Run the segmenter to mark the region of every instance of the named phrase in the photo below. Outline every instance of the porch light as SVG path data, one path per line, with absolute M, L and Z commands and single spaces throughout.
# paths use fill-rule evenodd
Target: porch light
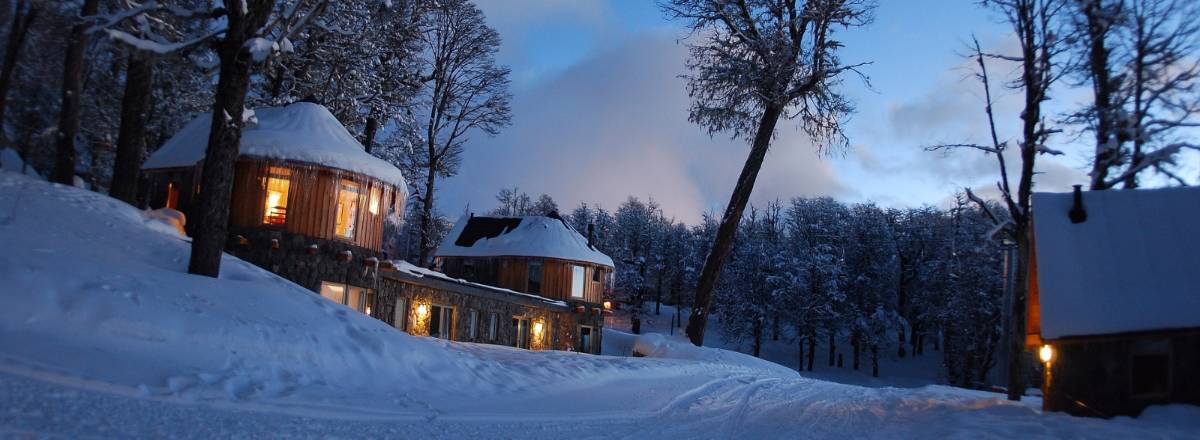
M 1043 363 L 1049 363 L 1053 360 L 1054 354 L 1053 348 L 1049 345 L 1043 345 L 1039 351 L 1039 356 Z
M 418 315 L 423 316 L 427 314 L 428 310 L 427 306 L 425 304 L 421 304 L 417 306 L 417 311 Z
M 603 304 L 603 308 L 606 310 L 610 310 L 612 309 L 612 305 L 611 301 L 604 301 Z
M 533 330 L 535 334 L 541 334 L 543 330 L 543 323 L 540 321 L 536 322 L 535 322 L 533 326 Z

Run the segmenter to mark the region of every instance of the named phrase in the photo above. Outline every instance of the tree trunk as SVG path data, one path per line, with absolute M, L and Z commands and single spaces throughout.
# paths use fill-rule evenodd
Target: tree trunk
M 662 289 L 662 280 L 660 276 L 656 282 L 656 294 L 655 315 L 657 316 L 661 315 Z
M 905 330 L 903 325 L 898 326 L 898 347 L 897 354 L 899 358 L 903 358 L 907 355 L 905 347 L 906 343 Z
M 112 181 L 109 194 L 113 197 L 131 204 L 136 204 L 138 176 L 144 153 L 144 136 L 153 84 L 153 66 L 155 61 L 149 56 L 133 49 L 127 63 L 125 89 L 122 101 L 121 116 Z
M 857 371 L 860 367 L 860 339 L 856 330 L 852 335 L 851 346 L 852 344 L 852 368 Z
M 73 185 L 76 160 L 75 138 L 79 130 L 80 118 L 80 98 L 82 91 L 83 60 L 87 37 L 88 24 L 84 20 L 80 20 L 71 27 L 64 63 L 60 113 L 56 133 L 56 150 L 52 181 L 67 185 Z M 85 0 L 80 15 L 84 18 L 95 15 L 98 11 L 99 0 Z
M 797 342 L 798 346 L 798 366 L 797 371 L 804 371 L 805 363 L 805 346 L 804 342 L 805 336 L 801 335 L 799 331 L 798 332 Z
M 1116 85 L 1110 80 L 1109 61 L 1109 50 L 1106 46 L 1106 38 L 1111 19 L 1105 17 L 1099 0 L 1089 0 L 1082 8 L 1086 23 L 1086 35 L 1088 46 L 1088 63 L 1093 87 L 1096 118 L 1094 125 L 1095 143 L 1095 154 L 1091 176 L 1090 190 L 1102 190 L 1110 188 L 1106 182 L 1109 170 L 1119 153 L 1118 148 L 1120 140 L 1115 138 L 1114 133 L 1116 113 L 1112 103 L 1112 96 Z
M 774 130 L 783 107 L 770 106 L 765 109 L 757 129 L 750 153 L 744 165 L 722 219 L 713 245 L 707 257 L 699 278 L 693 309 L 686 332 L 692 343 L 698 346 L 703 345 L 709 310 L 713 292 L 722 266 L 729 253 L 744 210 L 753 189 L 757 176 L 769 147 Z
M 1007 396 L 1009 400 L 1019 401 L 1025 390 L 1025 383 L 1022 358 L 1025 350 L 1025 308 L 1029 269 L 1030 241 L 1024 225 L 1018 225 L 1015 229 L 1018 251 L 1017 268 L 1014 278 L 1011 318 L 1011 335 L 1009 353 Z
M 911 351 L 913 358 L 923 353 L 919 352 L 918 346 L 919 324 L 916 322 L 912 322 L 910 332 L 909 338 L 911 347 Z
M 879 375 L 879 355 L 878 357 L 879 350 L 877 344 L 872 344 L 870 348 L 872 359 L 872 376 L 878 379 Z
M 377 117 L 372 116 L 367 119 L 364 131 L 364 141 L 363 143 L 365 150 L 368 154 L 372 153 L 374 140 L 379 127 L 379 121 Z
M 755 320 L 752 331 L 753 335 L 753 357 L 760 357 L 763 331 L 763 322 L 761 318 Z
M 431 245 L 431 241 L 433 208 L 433 194 L 435 189 L 436 167 L 436 161 L 432 160 L 427 170 L 425 186 L 425 192 L 422 202 L 419 249 L 418 266 L 426 267 L 428 263 Z
M 777 313 L 772 316 L 772 341 L 779 341 L 780 337 L 780 321 L 779 316 Z
M 219 275 L 221 258 L 227 237 L 229 209 L 235 165 L 239 149 L 245 99 L 249 83 L 252 59 L 244 47 L 253 32 L 263 27 L 274 5 L 274 0 L 225 0 L 228 24 L 225 38 L 218 45 L 220 69 L 207 148 L 202 168 L 191 253 L 188 273 L 215 277 Z M 247 5 L 249 9 L 242 12 L 242 5 Z
M 814 363 L 815 359 L 816 339 L 815 332 L 810 331 L 808 335 L 809 342 L 808 347 L 808 357 L 807 361 L 808 363 L 807 367 L 808 371 L 813 371 Z
M 37 6 L 31 6 L 27 8 L 27 0 L 19 0 L 16 4 L 7 42 L 3 65 L 0 69 L 0 139 L 0 147 L 7 145 L 7 135 L 2 128 L 4 124 L 7 94 L 11 86 L 13 74 L 18 61 L 20 52 L 24 45 L 30 25 L 35 21 L 38 10 Z
M 828 355 L 829 359 L 828 362 L 830 367 L 833 367 L 835 363 L 836 343 L 835 337 L 833 332 L 831 331 L 828 336 Z

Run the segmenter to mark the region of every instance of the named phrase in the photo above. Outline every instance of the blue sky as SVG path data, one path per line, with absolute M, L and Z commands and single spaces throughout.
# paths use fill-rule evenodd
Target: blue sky
M 748 149 L 745 142 L 720 135 L 709 137 L 702 128 L 687 122 L 687 98 L 683 80 L 686 30 L 663 17 L 654 2 L 647 0 L 576 1 L 564 0 L 479 0 L 479 4 L 504 41 L 498 59 L 513 70 L 513 125 L 494 138 L 476 135 L 469 142 L 460 174 L 445 181 L 439 193 L 441 210 L 454 217 L 468 209 L 479 213 L 494 207 L 494 194 L 502 187 L 517 187 L 533 195 L 548 193 L 566 210 L 584 201 L 613 209 L 629 195 L 658 200 L 667 215 L 689 222 L 697 221 L 703 212 L 723 210 Z M 837 35 L 846 45 L 842 58 L 848 62 L 871 61 L 864 71 L 870 78 L 870 88 L 854 77 L 846 77 L 844 89 L 858 107 L 846 129 L 853 148 L 831 157 L 819 156 L 791 122 L 782 122 L 751 202 L 798 196 L 829 196 L 849 202 L 873 201 L 888 206 L 943 204 L 961 187 L 993 188 L 997 175 L 994 159 L 970 150 L 948 154 L 925 152 L 921 146 L 941 142 L 980 141 L 985 128 L 978 86 L 963 55 L 973 34 L 990 50 L 1004 50 L 1010 43 L 1008 28 L 972 1 L 881 0 L 872 25 Z M 1041 161 L 1038 190 L 1063 191 L 1073 183 L 1085 183 L 1086 152 L 1082 149 Z M 1019 97 L 1011 91 L 998 90 L 1002 134 L 1018 127 Z M 1055 95 L 1061 108 L 1086 96 L 1073 89 Z M 995 74 L 1012 74 L 1012 66 L 997 65 Z

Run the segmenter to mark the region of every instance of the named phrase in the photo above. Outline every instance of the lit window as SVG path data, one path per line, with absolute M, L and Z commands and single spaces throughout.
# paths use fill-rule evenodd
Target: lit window
M 266 181 L 266 193 L 263 220 L 263 224 L 278 225 L 285 224 L 286 218 L 290 182 L 289 178 L 290 174 L 290 169 L 279 167 L 270 167 Z
M 585 267 L 576 265 L 571 267 L 572 269 L 571 298 L 584 298 Z
M 165 207 L 172 209 L 178 209 L 178 201 L 180 193 L 178 186 L 174 181 L 168 183 L 167 192 L 167 197 Z
M 359 187 L 357 183 L 344 179 L 340 182 L 337 200 L 335 230 L 335 234 L 340 237 L 349 239 L 353 239 L 355 235 L 355 227 L 359 197 Z
M 322 282 L 320 295 L 338 304 L 345 304 L 345 287 L 344 285 Z
M 374 291 L 365 288 L 338 283 L 322 282 L 320 292 L 321 296 L 339 304 L 346 305 L 357 311 L 369 314 L 371 304 L 374 299 Z
M 373 215 L 378 215 L 379 211 L 381 196 L 381 188 L 378 186 L 373 186 L 370 191 L 369 208 L 369 212 Z
M 528 264 L 528 284 L 527 293 L 541 293 L 540 289 L 542 278 L 542 260 L 530 260 Z

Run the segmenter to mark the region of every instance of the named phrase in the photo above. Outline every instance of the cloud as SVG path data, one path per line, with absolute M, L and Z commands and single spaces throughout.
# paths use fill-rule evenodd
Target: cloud
M 667 215 L 695 223 L 705 211 L 724 209 L 748 151 L 747 142 L 720 137 L 709 138 L 702 128 L 687 121 L 688 102 L 684 80 L 679 79 L 687 49 L 677 44 L 673 32 L 646 33 L 608 50 L 599 51 L 555 77 L 538 83 L 514 97 L 514 124 L 495 138 L 476 137 L 469 143 L 460 175 L 446 182 L 442 196 L 446 212 L 459 212 L 457 207 L 467 203 L 477 212 L 492 208 L 497 189 L 515 186 L 531 194 L 548 193 L 566 210 L 581 202 L 598 203 L 612 210 L 629 195 L 657 200 Z M 828 161 L 818 157 L 809 141 L 790 122 L 781 122 L 778 136 L 761 171 L 753 198 L 755 203 L 800 195 L 840 195 L 853 193 L 838 177 Z

